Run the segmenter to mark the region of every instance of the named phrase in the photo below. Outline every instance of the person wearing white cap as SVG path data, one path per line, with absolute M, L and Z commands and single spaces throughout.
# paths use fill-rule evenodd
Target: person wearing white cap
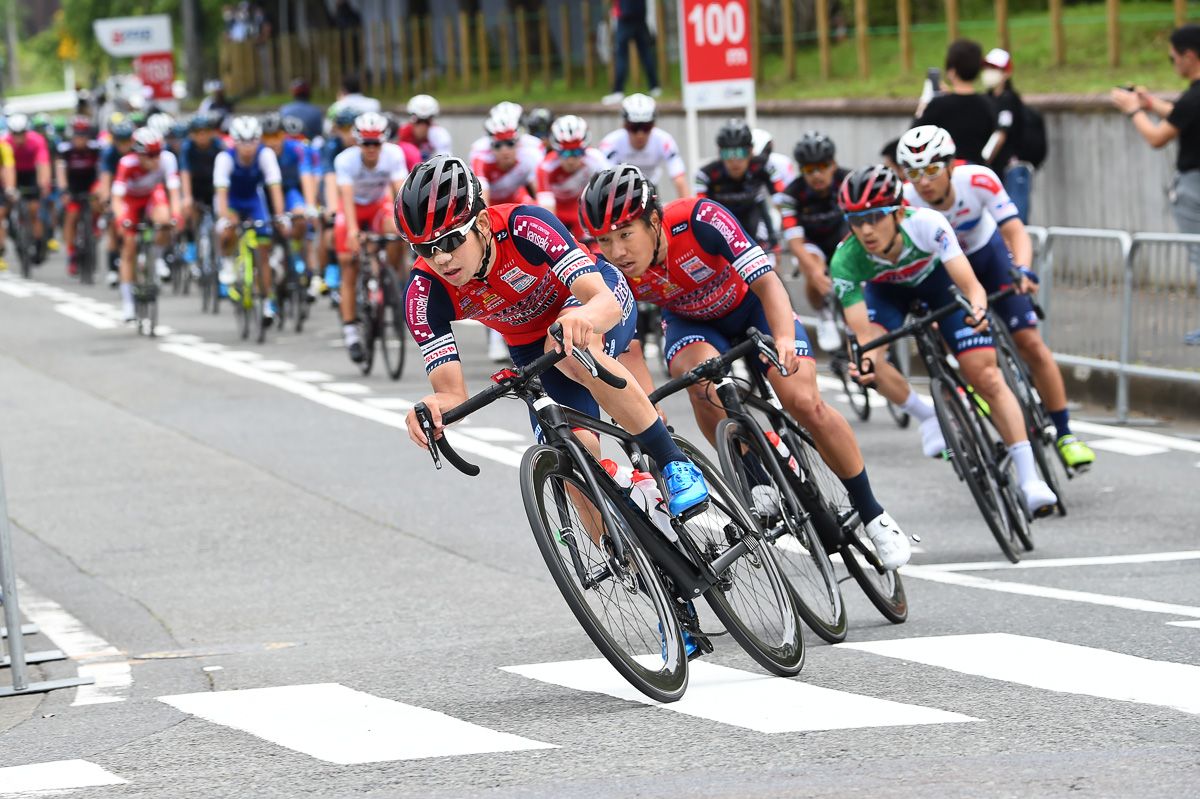
M 1002 178 L 1005 188 L 1018 210 L 1018 217 L 1025 224 L 1028 220 L 1033 164 L 1023 158 L 1026 129 L 1026 110 L 1023 102 L 1012 83 L 1013 65 L 1010 53 L 996 47 L 985 55 L 981 81 L 997 114 L 997 128 L 991 150 L 985 150 L 985 156 L 991 156 L 988 165 Z

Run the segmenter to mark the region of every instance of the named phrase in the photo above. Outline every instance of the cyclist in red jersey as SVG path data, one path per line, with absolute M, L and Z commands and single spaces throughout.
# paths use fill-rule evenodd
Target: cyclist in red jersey
M 636 307 L 624 278 L 605 261 L 593 261 L 551 212 L 531 205 L 483 206 L 481 185 L 462 159 L 438 155 L 412 170 L 395 200 L 396 225 L 419 257 L 405 295 L 408 326 L 421 349 L 434 393 L 423 399 L 439 429 L 443 413 L 469 398 L 450 321 L 471 318 L 503 333 L 516 366 L 524 366 L 558 345 L 546 332 L 555 321 L 562 325 L 565 349 L 585 348 L 605 367 L 628 382 L 618 390 L 594 378 L 571 357 L 541 377 L 547 393 L 558 402 L 596 416 L 601 405 L 624 427 L 634 433 L 662 471 L 667 488 L 669 511 L 675 516 L 699 506 L 708 498 L 702 475 L 677 447 L 640 386 L 615 358 L 629 344 L 636 322 Z M 429 446 L 414 412 L 406 419 L 410 436 L 421 447 Z M 589 434 L 580 438 L 599 457 L 599 442 Z
M 537 200 L 539 205 L 553 211 L 577 240 L 584 241 L 585 233 L 579 223 L 578 200 L 591 177 L 610 166 L 608 159 L 597 149 L 590 147 L 590 131 L 586 121 L 576 115 L 567 115 L 557 119 L 551 126 L 549 142 L 553 148 L 540 163 L 537 172 Z
M 399 127 L 399 141 L 413 145 L 419 152 L 419 158 L 409 161 L 414 164 L 438 154 L 451 154 L 451 136 L 444 127 L 435 123 L 434 119 L 439 114 L 440 108 L 436 99 L 426 94 L 417 94 L 410 99 L 406 108 L 410 120 Z
M 597 238 L 603 256 L 624 273 L 639 301 L 655 303 L 663 309 L 664 348 L 671 375 L 679 376 L 730 348 L 752 326 L 773 335 L 786 376 L 765 364 L 761 365 L 784 408 L 811 433 L 821 456 L 842 481 L 866 525 L 866 531 L 888 569 L 897 568 L 909 559 L 909 541 L 874 497 L 854 434 L 842 415 L 822 401 L 816 382 L 816 370 L 809 341 L 793 310 L 786 290 L 764 253 L 728 209 L 711 200 L 699 198 L 680 199 L 660 207 L 653 186 L 636 167 L 623 164 L 594 176 L 580 200 L 581 224 Z M 687 389 L 697 421 L 711 444 L 723 413 L 711 384 L 701 383 Z
M 525 133 L 521 123 L 522 109 L 517 103 L 503 102 L 493 108 L 484 124 L 487 135 L 477 140 L 472 146 L 470 153 L 471 169 L 481 182 L 484 204 L 489 205 L 508 203 L 533 203 L 531 188 L 538 166 L 544 154 L 539 140 Z

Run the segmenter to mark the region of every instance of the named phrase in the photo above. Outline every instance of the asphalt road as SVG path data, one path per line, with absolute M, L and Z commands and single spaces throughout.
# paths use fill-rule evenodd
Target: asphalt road
M 433 465 L 399 428 L 404 410 L 427 391 L 422 369 L 413 359 L 400 382 L 359 374 L 339 346 L 339 322 L 322 302 L 306 330 L 248 346 L 235 337 L 231 314 L 201 315 L 197 297 L 165 297 L 159 318 L 173 333 L 151 341 L 116 323 L 117 294 L 103 286 L 78 287 L 54 257 L 28 281 L 0 274 L 0 444 L 25 614 L 44 631 L 26 638 L 27 649 L 62 648 L 74 657 L 36 670 L 44 678 L 95 675 L 97 686 L 0 701 L 0 795 L 55 788 L 79 797 L 444 796 L 448 797 L 741 796 L 1184 796 L 1200 794 L 1200 555 L 1195 528 L 1200 449 L 1194 439 L 1091 426 L 1080 436 L 1099 443 L 1096 468 L 1067 486 L 1070 515 L 1036 523 L 1037 548 L 1019 568 L 1006 566 L 966 492 L 945 463 L 921 459 L 916 429 L 898 430 L 880 408 L 869 423 L 854 422 L 878 495 L 900 524 L 923 539 L 905 575 L 911 618 L 901 626 L 886 623 L 852 582 L 843 585 L 852 625 L 846 646 L 830 646 L 807 633 L 807 665 L 795 680 L 771 679 L 727 638 L 694 666 L 688 697 L 670 708 L 636 701 L 611 672 L 587 662 L 599 657 L 551 582 L 527 527 L 513 466 L 532 439 L 524 410 L 513 402 L 493 405 L 459 428 L 483 474 L 472 479 Z M 479 328 L 461 328 L 469 384 L 478 390 L 491 372 Z M 696 430 L 678 397 L 667 409 L 684 436 Z

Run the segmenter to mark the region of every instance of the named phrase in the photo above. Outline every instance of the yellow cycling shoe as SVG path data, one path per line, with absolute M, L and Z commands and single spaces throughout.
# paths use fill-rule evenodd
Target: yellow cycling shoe
M 0 255 L 0 272 L 7 271 L 9 267 L 6 260 Z
M 1072 468 L 1084 468 L 1091 465 L 1096 458 L 1093 451 L 1073 435 L 1066 435 L 1059 438 L 1056 443 L 1059 451 L 1065 463 Z
M 51 252 L 56 252 L 60 249 L 60 245 L 57 239 L 51 237 L 46 244 L 47 249 Z

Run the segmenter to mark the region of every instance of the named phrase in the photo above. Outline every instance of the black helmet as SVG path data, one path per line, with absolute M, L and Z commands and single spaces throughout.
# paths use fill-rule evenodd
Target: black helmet
M 824 134 L 818 131 L 807 131 L 798 140 L 793 151 L 794 158 L 800 165 L 833 161 L 836 151 L 834 142 Z
M 526 129 L 530 134 L 539 138 L 545 138 L 549 136 L 551 126 L 555 120 L 555 116 L 549 109 L 543 108 L 534 108 L 529 111 L 524 120 Z
M 752 146 L 753 140 L 752 132 L 744 120 L 735 118 L 727 121 L 717 133 L 716 142 L 719 149 L 744 147 L 749 150 Z
M 283 129 L 282 117 L 278 111 L 271 111 L 261 117 L 262 135 L 272 135 L 280 133 Z
M 461 158 L 445 155 L 437 155 L 421 163 L 412 170 L 395 198 L 394 209 L 395 222 L 402 237 L 411 244 L 434 242 L 451 232 L 464 227 L 484 207 L 481 196 L 482 190 L 478 179 Z
M 844 212 L 855 212 L 900 205 L 902 196 L 902 183 L 894 171 L 881 163 L 858 168 L 849 174 L 844 181 L 838 194 L 838 204 Z
M 582 226 L 593 236 L 598 236 L 624 226 L 659 207 L 655 187 L 637 167 L 626 164 L 604 170 L 593 176 L 579 198 L 579 215 Z

